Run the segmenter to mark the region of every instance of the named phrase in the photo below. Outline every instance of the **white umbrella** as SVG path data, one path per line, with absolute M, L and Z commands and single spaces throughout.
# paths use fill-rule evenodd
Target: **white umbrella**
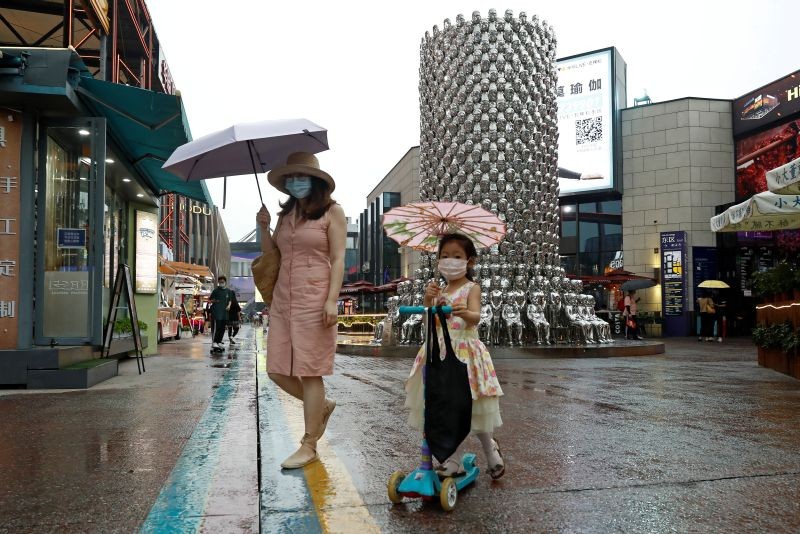
M 766 180 L 769 191 L 779 194 L 788 195 L 796 195 L 800 194 L 800 157 L 784 165 L 771 170 L 766 173 Z
M 318 153 L 328 149 L 327 130 L 316 124 L 305 119 L 288 119 L 236 124 L 223 130 L 209 134 L 178 147 L 164 164 L 163 168 L 189 181 L 240 175 L 255 173 L 260 199 L 261 193 L 257 172 L 266 172 L 284 164 L 291 153 L 300 152 Z
M 800 194 L 794 195 L 782 195 L 769 192 L 762 192 L 739 204 L 732 206 L 720 214 L 711 218 L 710 223 L 713 232 L 766 231 L 793 229 L 800 229 Z

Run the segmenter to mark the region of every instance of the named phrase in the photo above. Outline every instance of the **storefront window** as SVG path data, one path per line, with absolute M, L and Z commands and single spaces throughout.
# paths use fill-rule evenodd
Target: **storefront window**
M 43 333 L 47 338 L 90 336 L 90 275 L 90 181 L 93 177 L 89 131 L 75 127 L 48 127 L 46 137 L 46 160 L 44 198 L 40 198 L 40 205 L 43 215 L 39 220 L 42 225 L 44 278 L 43 310 L 44 314 Z

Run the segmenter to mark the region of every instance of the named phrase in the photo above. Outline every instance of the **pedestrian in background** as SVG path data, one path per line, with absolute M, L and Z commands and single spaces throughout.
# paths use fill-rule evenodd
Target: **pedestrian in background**
M 638 323 L 637 319 L 638 307 L 638 299 L 634 290 L 630 290 L 625 297 L 624 302 L 624 309 L 623 316 L 625 317 L 626 331 L 626 338 L 632 340 L 634 339 L 639 340 L 643 339 L 638 335 Z
M 227 327 L 229 340 L 229 344 L 236 344 L 233 338 L 236 336 L 240 329 L 240 318 L 241 308 L 236 297 L 235 292 L 231 289 L 229 289 L 231 301 L 227 321 Z
M 713 299 L 708 291 L 704 291 L 701 297 L 697 299 L 698 308 L 701 320 L 701 331 L 698 341 L 714 341 L 713 330 L 716 311 L 716 307 Z
M 268 377 L 283 390 L 303 402 L 305 429 L 300 448 L 280 464 L 283 469 L 296 469 L 318 460 L 317 444 L 337 403 L 326 398 L 323 377 L 333 374 L 337 335 L 337 301 L 343 280 L 346 237 L 346 222 L 343 209 L 330 197 L 336 184 L 329 174 L 320 169 L 317 157 L 308 153 L 296 153 L 289 156 L 286 165 L 272 170 L 267 177 L 271 185 L 289 197 L 281 206 L 274 233 L 270 232 L 271 217 L 265 206 L 258 212 L 257 222 L 262 231 L 261 249 L 264 254 L 273 254 L 276 246 L 280 253 L 280 265 L 269 310 L 269 328 L 267 340 Z M 259 268 L 254 265 L 254 276 Z
M 214 289 L 209 297 L 209 302 L 211 302 L 211 313 L 213 320 L 213 335 L 212 350 L 220 351 L 224 349 L 222 342 L 224 337 L 230 304 L 230 299 L 231 291 L 227 289 L 227 278 L 224 276 L 218 276 L 218 286 Z

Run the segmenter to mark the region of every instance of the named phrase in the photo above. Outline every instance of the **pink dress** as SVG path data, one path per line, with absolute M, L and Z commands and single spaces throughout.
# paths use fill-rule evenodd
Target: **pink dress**
M 459 360 L 466 364 L 473 400 L 471 429 L 473 433 L 490 432 L 502 425 L 499 407 L 499 398 L 503 394 L 488 350 L 479 338 L 477 325 L 469 326 L 460 317 L 450 316 L 447 323 L 454 351 Z M 410 411 L 408 422 L 416 428 L 423 430 L 424 412 L 424 392 L 422 380 L 422 371 L 425 361 L 425 346 L 418 353 L 406 384 L 407 395 L 405 405 Z M 442 295 L 446 305 L 467 304 L 470 290 L 476 283 L 468 281 L 451 295 L 443 290 Z M 440 328 L 437 327 L 442 359 L 445 355 L 445 342 Z
M 337 326 L 329 327 L 324 326 L 322 317 L 329 290 L 331 271 L 328 236 L 330 210 L 318 220 L 295 220 L 294 213 L 284 216 L 274 239 L 281 253 L 281 264 L 270 310 L 270 324 L 267 342 L 267 372 L 292 376 L 323 376 L 333 374 L 333 369 L 337 335 Z

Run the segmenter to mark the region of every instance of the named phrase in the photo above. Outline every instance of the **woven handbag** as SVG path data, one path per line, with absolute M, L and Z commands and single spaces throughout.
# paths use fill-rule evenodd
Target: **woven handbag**
M 281 255 L 280 251 L 276 245 L 270 252 L 263 253 L 252 262 L 251 267 L 255 284 L 265 303 L 268 305 L 272 304 L 274 288 L 278 279 L 281 261 Z M 280 219 L 277 226 L 280 227 Z

